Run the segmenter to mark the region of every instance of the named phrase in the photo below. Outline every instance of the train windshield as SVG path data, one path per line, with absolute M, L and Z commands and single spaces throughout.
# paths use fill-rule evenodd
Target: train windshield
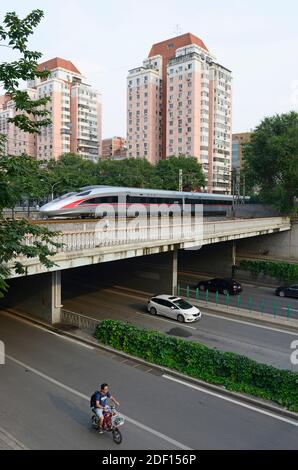
M 70 197 L 77 194 L 75 193 L 77 192 L 70 192 L 68 193 L 63 195 L 55 199 L 56 201 L 64 199 Z

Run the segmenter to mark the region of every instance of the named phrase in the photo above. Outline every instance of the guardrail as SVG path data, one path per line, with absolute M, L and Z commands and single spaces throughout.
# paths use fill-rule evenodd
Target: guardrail
M 79 251 L 87 249 L 145 242 L 168 241 L 180 242 L 193 241 L 199 243 L 208 238 L 230 236 L 234 234 L 243 234 L 253 232 L 264 232 L 270 230 L 277 230 L 281 228 L 289 228 L 290 224 L 289 219 L 281 217 L 275 217 L 273 218 L 249 219 L 238 219 L 226 221 L 207 222 L 199 221 L 188 223 L 176 223 L 174 218 L 171 223 L 160 222 L 156 225 L 149 223 L 143 226 L 136 226 L 130 220 L 124 225 L 121 223 L 111 228 L 103 227 L 100 225 L 92 229 L 86 229 L 66 231 L 54 237 L 52 239 L 62 245 L 57 249 L 57 253 Z M 30 246 L 33 241 L 32 237 L 26 237 L 24 243 Z
M 96 326 L 100 323 L 99 320 L 94 319 L 84 315 L 74 312 L 63 309 L 61 309 L 61 323 L 69 325 L 71 325 L 80 329 L 80 330 L 88 332 L 93 334 L 95 332 Z
M 177 287 L 177 295 L 181 295 L 191 302 L 202 302 L 204 306 L 212 308 L 213 306 L 221 308 L 223 312 L 233 311 L 235 313 L 245 310 L 249 314 L 257 314 L 261 319 L 266 315 L 270 315 L 274 321 L 275 320 L 282 318 L 288 321 L 291 319 L 298 320 L 297 310 L 286 302 L 285 305 L 280 305 L 274 300 L 270 301 L 267 299 L 261 299 L 255 300 L 253 296 L 243 299 L 241 294 L 233 296 L 226 294 L 219 294 L 219 292 L 210 292 L 207 290 L 202 291 L 198 288 L 194 288 L 189 285 L 183 285 L 179 284 Z

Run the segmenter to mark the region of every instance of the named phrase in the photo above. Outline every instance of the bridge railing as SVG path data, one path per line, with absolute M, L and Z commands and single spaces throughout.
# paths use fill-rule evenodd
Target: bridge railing
M 289 220 L 282 217 L 276 217 L 272 218 L 250 219 L 238 219 L 226 221 L 179 223 L 174 218 L 171 222 L 161 223 L 157 223 L 135 226 L 131 222 L 124 225 L 122 223 L 114 227 L 103 227 L 88 229 L 88 223 L 85 230 L 73 230 L 63 231 L 52 239 L 62 245 L 57 250 L 58 253 L 79 251 L 97 248 L 130 244 L 157 242 L 157 241 L 166 242 L 172 241 L 175 243 L 193 241 L 198 245 L 205 239 L 227 235 L 256 232 L 265 232 L 269 230 L 273 231 L 283 227 L 289 227 Z M 31 245 L 34 239 L 32 237 L 28 237 L 24 240 L 24 244 Z
M 74 312 L 63 309 L 61 309 L 61 323 L 75 327 L 83 331 L 85 331 L 93 334 L 95 331 L 96 327 L 99 323 L 99 320 Z

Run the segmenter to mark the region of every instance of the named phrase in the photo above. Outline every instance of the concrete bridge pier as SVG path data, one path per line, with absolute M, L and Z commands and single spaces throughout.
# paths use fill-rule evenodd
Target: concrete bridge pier
M 8 280 L 9 289 L 4 298 L 0 302 L 0 307 L 13 309 L 27 314 L 33 317 L 40 319 L 49 324 L 60 323 L 61 307 L 61 271 L 54 271 L 54 272 L 24 277 L 13 278 Z

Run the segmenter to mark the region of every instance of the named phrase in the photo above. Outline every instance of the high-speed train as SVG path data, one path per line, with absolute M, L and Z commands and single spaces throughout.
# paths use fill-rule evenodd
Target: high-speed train
M 193 212 L 195 205 L 203 204 L 203 214 L 206 216 L 226 216 L 231 210 L 234 196 L 205 193 L 171 191 L 163 190 L 105 186 L 89 186 L 83 188 L 78 192 L 74 192 L 68 193 L 49 202 L 40 208 L 40 212 L 43 217 L 63 217 L 67 218 L 72 217 L 76 218 L 85 217 L 99 217 L 106 214 L 101 212 L 101 207 L 105 211 L 106 205 L 113 206 L 116 212 L 123 213 L 121 209 L 124 204 L 125 212 L 133 204 L 142 204 L 149 212 L 149 207 L 154 207 L 154 205 L 164 205 L 178 204 L 185 210 L 187 204 Z

